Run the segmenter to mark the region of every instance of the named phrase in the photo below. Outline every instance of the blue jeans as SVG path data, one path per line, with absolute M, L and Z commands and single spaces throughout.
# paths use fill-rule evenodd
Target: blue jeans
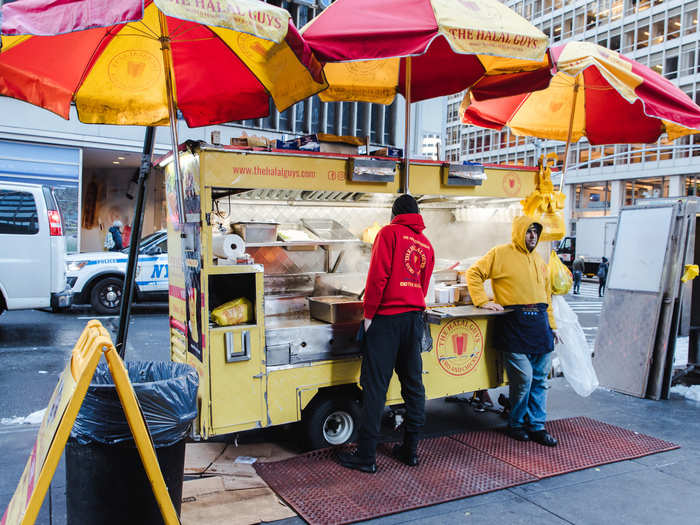
M 573 292 L 577 294 L 580 292 L 580 287 L 582 279 L 582 272 L 579 270 L 574 270 L 573 273 Z
M 552 353 L 538 354 L 531 354 L 503 352 L 505 366 L 509 381 L 509 397 L 511 408 L 508 425 L 512 428 L 525 428 L 532 431 L 544 430 L 546 417 L 546 402 L 548 386 L 547 378 L 551 365 L 551 359 Z

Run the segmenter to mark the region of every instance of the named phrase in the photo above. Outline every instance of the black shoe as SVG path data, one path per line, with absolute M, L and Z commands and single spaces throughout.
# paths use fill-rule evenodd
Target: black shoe
M 535 442 L 541 445 L 552 447 L 557 446 L 558 440 L 551 435 L 545 430 L 538 431 L 529 431 L 530 440 Z
M 521 428 L 516 428 L 508 427 L 506 430 L 506 434 L 513 439 L 525 442 L 530 440 L 530 434 L 525 430 Z
M 393 456 L 403 463 L 409 466 L 419 466 L 419 459 L 417 453 L 406 449 L 403 445 L 395 444 L 392 450 Z
M 377 469 L 376 463 L 374 460 L 358 456 L 356 450 L 354 453 L 342 452 L 337 453 L 337 458 L 340 464 L 344 467 L 361 471 L 367 473 L 376 473 Z

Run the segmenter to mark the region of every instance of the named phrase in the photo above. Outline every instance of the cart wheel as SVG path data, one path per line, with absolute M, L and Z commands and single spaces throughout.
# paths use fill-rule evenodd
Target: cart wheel
M 356 440 L 360 413 L 360 405 L 358 399 L 351 397 L 341 397 L 337 395 L 331 396 L 321 394 L 304 410 L 303 423 L 306 440 L 310 449 L 317 449 L 344 444 Z

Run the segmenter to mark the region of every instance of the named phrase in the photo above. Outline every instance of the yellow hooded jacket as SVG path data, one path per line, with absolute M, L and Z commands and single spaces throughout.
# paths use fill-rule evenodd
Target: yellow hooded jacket
M 529 252 L 525 244 L 525 233 L 532 224 L 541 224 L 530 216 L 519 216 L 514 219 L 512 227 L 512 242 L 494 247 L 467 270 L 468 289 L 474 305 L 481 306 L 489 301 L 482 283 L 491 278 L 496 303 L 503 306 L 546 303 L 550 327 L 554 330 L 556 326 L 551 306 L 551 293 L 546 263 L 535 250 Z

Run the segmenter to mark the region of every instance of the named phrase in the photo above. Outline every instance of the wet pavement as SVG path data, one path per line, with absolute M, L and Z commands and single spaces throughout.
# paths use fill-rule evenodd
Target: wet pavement
M 97 316 L 88 308 L 74 308 L 68 313 L 54 313 L 36 310 L 5 312 L 0 318 L 0 474 L 0 516 L 4 511 L 11 498 L 35 440 L 39 424 L 22 424 L 18 422 L 34 412 L 44 409 L 68 360 L 74 345 L 88 320 L 95 318 L 100 320 L 116 340 L 116 316 Z M 127 343 L 127 358 L 131 360 L 169 360 L 167 305 L 135 305 Z M 48 494 L 36 523 L 61 525 L 65 523 L 65 470 L 62 458 L 51 486 L 51 514 Z
M 587 398 L 578 397 L 562 377 L 552 381 L 548 405 L 550 419 L 579 416 L 586 416 L 680 444 L 681 449 L 567 474 L 508 489 L 372 520 L 384 524 L 396 523 L 543 524 L 590 524 L 613 523 L 656 524 L 700 524 L 700 503 L 696 495 L 700 486 L 700 403 L 675 396 L 666 401 L 644 400 L 600 389 Z M 24 417 L 45 407 L 78 335 L 93 312 L 74 309 L 71 313 L 53 314 L 41 311 L 11 312 L 0 316 L 0 422 L 0 486 L 0 513 L 7 506 L 35 439 L 38 425 L 16 424 L 16 417 Z M 137 360 L 169 360 L 167 307 L 161 306 L 137 307 L 130 327 L 127 358 Z M 502 427 L 505 421 L 497 414 L 476 412 L 466 404 L 435 400 L 428 403 L 426 432 L 430 435 L 473 429 Z M 593 283 L 584 283 L 581 296 L 570 296 L 566 298 L 578 314 L 590 341 L 594 338 L 600 310 L 596 284 L 593 296 Z M 65 523 L 65 472 L 62 460 L 52 482 L 50 514 L 48 495 L 37 522 L 43 525 Z M 281 441 L 293 435 L 285 428 L 264 430 L 243 434 L 241 441 Z M 99 319 L 110 329 L 117 328 L 113 317 Z M 293 518 L 275 523 L 286 525 L 304 523 L 299 518 Z M 387 439 L 392 437 L 391 431 L 385 428 Z M 492 391 L 495 400 L 499 392 Z

